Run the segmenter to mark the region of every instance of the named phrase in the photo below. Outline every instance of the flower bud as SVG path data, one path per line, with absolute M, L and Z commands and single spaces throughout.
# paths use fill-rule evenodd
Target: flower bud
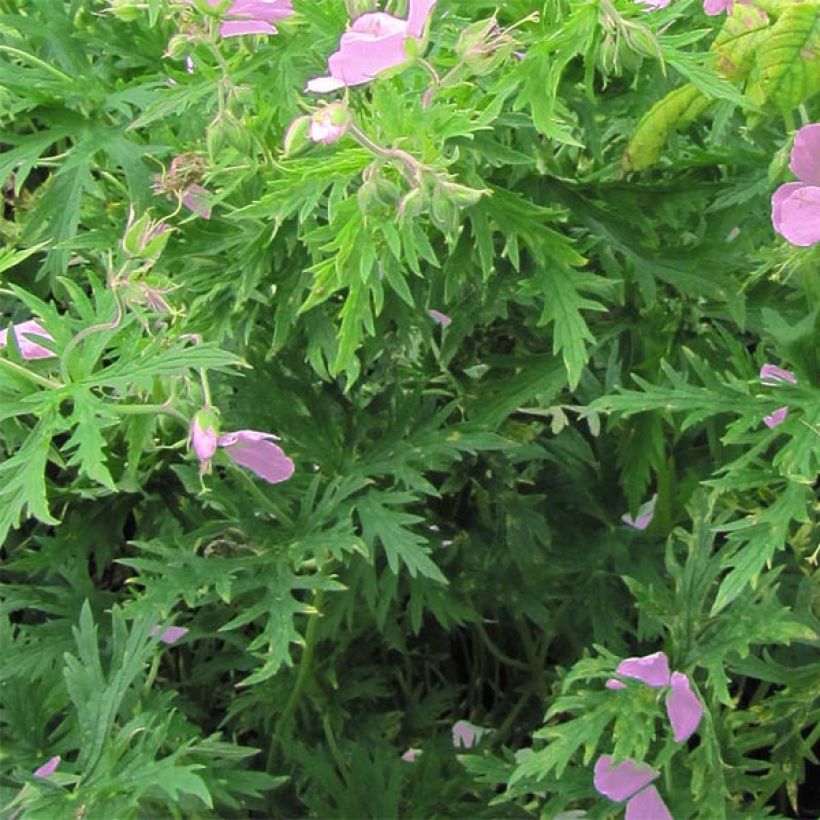
M 202 408 L 191 420 L 189 442 L 200 462 L 203 472 L 207 467 L 217 448 L 218 430 L 218 420 L 214 408 Z
M 165 222 L 152 220 L 147 212 L 138 219 L 134 220 L 134 212 L 131 208 L 125 234 L 122 241 L 122 247 L 129 255 L 146 259 L 159 255 L 170 237 L 170 228 Z
M 325 144 L 330 144 L 341 138 L 345 133 L 350 123 L 350 115 L 346 105 L 340 102 L 328 105 L 315 112 L 310 119 L 308 134 L 310 139 L 314 142 Z
M 283 153 L 284 157 L 289 157 L 303 149 L 309 142 L 308 132 L 312 118 L 306 115 L 294 119 L 289 126 L 284 136 Z

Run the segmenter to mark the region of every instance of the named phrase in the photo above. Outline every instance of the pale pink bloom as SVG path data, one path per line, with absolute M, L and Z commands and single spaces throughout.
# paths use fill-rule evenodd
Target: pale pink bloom
M 666 697 L 666 709 L 668 718 L 672 727 L 675 740 L 681 742 L 687 739 L 694 733 L 702 718 L 704 712 L 702 705 L 692 690 L 690 680 L 685 674 L 678 672 L 670 673 L 668 658 L 663 651 L 646 656 L 629 658 L 621 662 L 616 669 L 616 673 L 623 677 L 633 678 L 653 688 L 662 688 L 669 687 Z M 624 689 L 625 685 L 612 677 L 604 685 L 609 689 Z
M 250 470 L 269 483 L 274 484 L 288 480 L 294 473 L 295 467 L 293 462 L 273 440 L 278 439 L 274 435 L 251 430 L 242 430 L 231 433 L 220 435 L 217 441 L 218 445 L 234 463 Z
M 673 672 L 671 678 L 671 687 L 666 700 L 666 708 L 668 717 L 673 730 L 675 742 L 682 742 L 688 739 L 696 730 L 703 716 L 703 707 L 691 688 L 690 680 L 686 675 L 679 672 Z
M 667 655 L 661 651 L 642 657 L 634 657 L 623 660 L 616 669 L 616 673 L 622 676 L 636 679 L 654 688 L 668 686 L 670 682 L 670 672 Z M 614 679 L 609 679 L 606 684 L 606 688 L 615 689 L 624 688 L 624 684 Z
M 402 760 L 408 763 L 414 763 L 421 750 L 415 748 L 411 748 L 401 755 L 401 760 Z
M 656 10 L 660 9 L 665 8 L 670 4 L 671 0 L 636 0 L 634 1 L 645 6 L 645 10 Z
M 56 357 L 58 355 L 45 347 L 31 340 L 38 337 L 54 342 L 53 337 L 35 320 L 28 320 L 21 323 L 12 325 L 11 329 L 14 334 L 17 346 L 23 359 L 30 360 L 50 358 Z M 8 345 L 8 328 L 0 330 L 0 350 Z
M 457 748 L 464 748 L 468 749 L 478 742 L 481 738 L 488 730 L 464 720 L 460 720 L 455 723 L 452 728 L 452 744 Z
M 762 383 L 771 386 L 777 386 L 778 382 L 787 382 L 791 384 L 796 384 L 797 380 L 795 374 L 791 371 L 784 369 L 772 364 L 764 364 L 761 368 L 759 376 Z
M 158 637 L 160 641 L 168 645 L 172 645 L 189 632 L 188 628 L 174 626 L 166 628 L 167 629 L 161 631 L 158 626 L 154 626 L 150 631 L 150 635 L 153 637 Z
M 293 12 L 291 0 L 235 0 L 224 13 L 226 19 L 221 23 L 219 31 L 222 37 L 239 36 L 249 34 L 259 34 L 272 35 L 277 33 L 276 27 L 272 23 L 290 16 Z M 219 6 L 222 0 L 207 0 L 210 5 L 214 7 Z
M 724 12 L 731 13 L 734 5 L 734 0 L 704 0 L 703 8 L 705 13 L 710 16 L 714 16 Z
M 56 770 L 61 761 L 61 756 L 57 755 L 51 758 L 44 764 L 38 768 L 33 773 L 34 778 L 47 778 Z
M 594 786 L 598 792 L 616 802 L 627 800 L 626 815 L 627 820 L 673 820 L 668 810 L 655 787 L 650 784 L 659 776 L 659 772 L 644 764 L 640 764 L 628 758 L 615 766 L 613 756 L 605 755 L 599 758 L 594 767 Z
M 206 462 L 210 460 L 216 452 L 217 446 L 217 434 L 215 428 L 205 422 L 205 427 L 197 416 L 191 422 L 189 432 L 189 439 L 191 446 L 200 462 Z
M 796 384 L 797 380 L 794 373 L 772 364 L 765 364 L 761 367 L 760 374 L 760 379 L 763 384 L 769 386 L 777 386 L 783 382 L 792 384 Z M 764 424 L 771 429 L 775 428 L 784 422 L 788 414 L 788 406 L 786 405 L 777 409 L 770 414 L 763 417 Z
M 329 76 L 314 78 L 308 82 L 307 91 L 324 93 L 369 82 L 380 73 L 404 64 L 408 61 L 406 42 L 409 38 L 421 41 L 426 24 L 437 0 L 409 0 L 408 18 L 404 20 L 382 12 L 366 13 L 357 18 L 340 39 L 339 48 L 328 60 Z
M 314 142 L 325 144 L 330 144 L 341 138 L 347 131 L 350 121 L 350 115 L 345 105 L 341 103 L 336 103 L 324 107 L 311 116 L 308 131 L 309 138 Z
M 603 755 L 597 761 L 594 768 L 594 788 L 601 794 L 616 802 L 620 802 L 630 797 L 651 783 L 659 777 L 659 772 L 647 765 L 638 763 L 632 759 L 627 759 L 617 765 L 613 765 L 615 759 L 610 755 Z
M 658 494 L 654 494 L 651 499 L 639 507 L 635 519 L 628 513 L 622 516 L 621 520 L 628 525 L 639 530 L 645 530 L 649 525 L 653 519 Z
M 793 245 L 807 247 L 820 242 L 820 122 L 801 127 L 796 133 L 791 154 L 790 169 L 800 181 L 781 185 L 772 196 L 772 220 L 775 230 Z
M 429 317 L 443 327 L 448 327 L 452 322 L 452 318 L 449 316 L 435 309 L 431 309 L 427 311 Z
M 198 216 L 206 219 L 210 219 L 212 211 L 209 201 L 210 192 L 202 186 L 194 183 L 187 186 L 182 195 L 182 204 Z
M 775 428 L 784 422 L 788 414 L 788 406 L 782 406 L 774 411 L 770 414 L 763 417 L 764 424 L 771 429 Z
M 654 785 L 650 785 L 649 787 L 641 791 L 629 800 L 626 807 L 625 820 L 675 820 L 668 809 Z

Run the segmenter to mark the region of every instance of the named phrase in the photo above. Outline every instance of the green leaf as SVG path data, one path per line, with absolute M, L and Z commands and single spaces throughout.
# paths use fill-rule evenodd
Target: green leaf
M 386 493 L 373 490 L 356 500 L 356 506 L 362 525 L 364 539 L 371 545 L 375 545 L 377 539 L 381 542 L 386 554 L 389 568 L 394 574 L 398 574 L 400 561 L 406 566 L 411 576 L 415 577 L 417 573 L 433 580 L 446 584 L 447 580 L 438 567 L 430 558 L 427 539 L 413 532 L 410 527 L 423 521 L 421 517 L 394 509 L 394 505 L 404 505 L 415 501 L 414 496 L 406 493 Z
M 72 392 L 74 406 L 71 421 L 75 426 L 74 432 L 65 446 L 66 451 L 75 451 L 67 464 L 80 467 L 80 471 L 92 480 L 101 484 L 112 491 L 116 491 L 116 485 L 106 465 L 106 440 L 100 430 L 115 421 L 112 417 L 105 415 L 105 404 L 87 391 L 79 389 Z
M 820 92 L 820 9 L 816 4 L 809 3 L 787 8 L 776 21 L 768 37 L 759 44 L 755 52 L 755 63 L 746 92 L 752 102 L 760 106 L 787 112 L 808 101 Z

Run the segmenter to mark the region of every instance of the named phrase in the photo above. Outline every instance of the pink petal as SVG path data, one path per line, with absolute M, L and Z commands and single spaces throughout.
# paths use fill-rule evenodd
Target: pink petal
M 219 33 L 224 38 L 252 34 L 273 35 L 277 33 L 277 29 L 272 25 L 264 21 L 258 20 L 232 20 L 223 22 L 220 26 Z
M 409 4 L 407 24 L 407 30 L 410 35 L 417 38 L 421 37 L 427 22 L 436 4 L 437 0 L 409 0 Z
M 670 4 L 671 0 L 636 0 L 636 2 L 640 3 L 646 6 L 646 10 L 656 10 L 660 9 L 665 8 Z
M 471 748 L 481 737 L 487 730 L 471 723 L 465 720 L 460 720 L 455 723 L 452 728 L 452 744 L 457 748 Z
M 449 316 L 439 311 L 434 309 L 428 310 L 428 315 L 435 321 L 443 327 L 449 326 L 452 322 L 452 318 Z
M 328 76 L 315 78 L 311 80 L 307 83 L 306 90 L 315 93 L 328 93 L 339 89 L 345 87 L 345 83 L 342 81 L 333 77 Z
M 707 15 L 714 16 L 723 12 L 731 13 L 733 9 L 734 0 L 704 0 L 704 10 Z
M 659 772 L 644 764 L 640 764 L 628 758 L 618 765 L 613 765 L 614 758 L 609 755 L 603 755 L 597 761 L 594 768 L 594 786 L 598 792 L 616 802 L 620 802 L 630 797 L 653 781 L 659 776 Z
M 210 426 L 203 429 L 198 420 L 195 418 L 191 420 L 189 441 L 197 457 L 201 462 L 205 462 L 211 459 L 216 451 L 217 445 L 217 435 L 214 429 Z
M 682 742 L 688 739 L 696 730 L 703 716 L 703 707 L 691 688 L 690 682 L 687 676 L 679 672 L 674 672 L 671 677 L 671 688 L 666 700 L 666 708 L 668 717 L 673 729 L 675 742 Z
M 418 749 L 409 749 L 400 756 L 402 760 L 408 763 L 413 763 L 415 760 L 418 753 Z
M 211 216 L 211 208 L 208 199 L 210 195 L 209 191 L 203 187 L 197 184 L 190 184 L 182 196 L 182 202 L 186 207 L 197 215 L 208 220 Z
M 405 49 L 406 32 L 402 30 L 398 33 L 375 38 L 343 35 L 339 50 L 329 57 L 328 66 L 332 76 L 343 81 L 345 85 L 352 86 L 368 82 L 375 78 L 377 74 L 405 63 L 408 59 Z
M 636 679 L 652 687 L 657 688 L 669 685 L 670 679 L 670 673 L 668 659 L 664 652 L 660 651 L 643 657 L 634 657 L 623 660 L 616 669 L 616 673 L 622 676 Z
M 674 820 L 667 807 L 654 786 L 650 786 L 630 799 L 626 807 L 625 820 Z
M 791 154 L 790 170 L 803 182 L 816 186 L 820 185 L 820 123 L 812 123 L 804 126 L 797 131 Z
M 762 383 L 776 387 L 778 382 L 787 382 L 792 384 L 796 384 L 797 380 L 794 373 L 769 363 L 762 365 L 759 376 Z
M 627 689 L 626 685 L 614 678 L 609 678 L 605 684 L 605 688 L 612 690 L 616 690 Z
M 777 232 L 781 233 L 782 217 L 782 207 L 784 202 L 796 191 L 803 187 L 803 183 L 797 182 L 782 184 L 774 193 L 771 200 L 772 208 L 771 215 L 773 226 Z
M 806 247 L 820 243 L 820 186 L 801 185 L 779 203 L 779 225 L 775 225 L 777 231 L 792 244 L 797 246 Z
M 623 515 L 621 520 L 628 525 L 641 531 L 646 529 L 653 519 L 658 494 L 654 494 L 651 499 L 639 507 L 635 518 L 628 514 Z
M 173 644 L 189 632 L 188 628 L 173 626 L 163 631 L 160 637 L 160 641 L 168 645 Z
M 788 414 L 788 406 L 784 406 L 772 412 L 772 414 L 763 417 L 763 421 L 766 426 L 773 429 L 784 422 Z
M 235 0 L 229 8 L 226 15 L 230 17 L 243 17 L 270 22 L 286 18 L 293 14 L 293 8 L 291 0 Z
M 18 348 L 23 359 L 32 360 L 57 357 L 56 353 L 32 341 L 32 337 L 39 337 L 54 342 L 53 337 L 35 320 L 28 320 L 12 326 Z M 7 346 L 8 340 L 8 328 L 0 330 L 0 349 Z
M 294 463 L 279 446 L 272 443 L 273 435 L 250 430 L 243 430 L 224 435 L 218 437 L 218 444 L 233 462 L 250 470 L 271 484 L 283 482 L 291 477 L 295 469 Z
M 61 756 L 57 755 L 51 758 L 44 764 L 38 768 L 33 772 L 33 776 L 37 778 L 46 778 L 53 774 L 61 761 Z

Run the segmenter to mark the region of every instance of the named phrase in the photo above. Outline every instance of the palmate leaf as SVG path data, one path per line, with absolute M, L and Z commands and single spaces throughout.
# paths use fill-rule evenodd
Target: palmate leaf
M 820 93 L 820 6 L 816 3 L 808 3 L 785 9 L 775 23 L 768 37 L 759 44 L 755 52 L 755 63 L 746 92 L 750 100 L 758 105 L 783 111 L 790 111 Z
M 53 434 L 59 430 L 55 411 L 49 408 L 45 410 L 23 444 L 14 456 L 0 463 L 0 546 L 4 543 L 10 529 L 17 527 L 24 509 L 43 523 L 54 524 L 60 523 L 49 512 L 46 493 L 45 470 Z
M 74 432 L 65 446 L 66 451 L 75 451 L 67 464 L 79 467 L 80 471 L 93 480 L 113 491 L 116 489 L 114 481 L 106 465 L 106 440 L 100 431 L 105 425 L 114 422 L 113 418 L 105 416 L 105 404 L 86 390 L 75 390 L 72 395 L 74 406 L 71 421 L 75 426 Z
M 792 521 L 808 522 L 808 506 L 811 500 L 811 491 L 809 487 L 791 481 L 772 505 L 760 512 L 719 527 L 721 531 L 730 533 L 728 540 L 733 547 L 724 563 L 731 571 L 723 578 L 710 615 L 715 615 L 737 598 L 748 584 L 753 584 L 767 565 L 771 564 L 775 554 L 785 547 Z
M 403 505 L 417 501 L 410 493 L 388 493 L 372 490 L 356 501 L 356 508 L 362 524 L 364 539 L 372 546 L 377 540 L 381 542 L 386 554 L 389 568 L 394 574 L 398 574 L 400 562 L 404 564 L 413 578 L 418 574 L 442 583 L 447 583 L 445 576 L 429 556 L 430 551 L 426 538 L 412 531 L 409 527 L 422 521 L 421 517 L 395 509 L 394 505 Z

